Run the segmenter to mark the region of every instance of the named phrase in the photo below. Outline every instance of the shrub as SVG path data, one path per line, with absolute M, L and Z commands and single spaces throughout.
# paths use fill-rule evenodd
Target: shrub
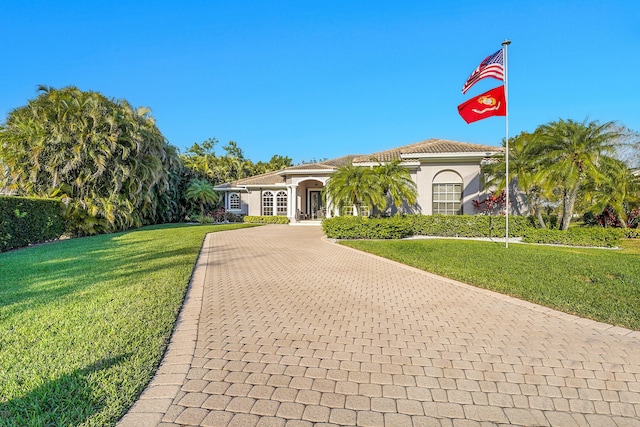
M 504 237 L 506 226 L 506 220 L 505 216 L 483 215 L 413 215 L 415 223 L 414 230 L 414 234 L 419 235 L 450 237 L 482 237 L 486 238 L 497 237 Z M 521 236 L 524 230 L 533 227 L 529 218 L 520 216 L 509 216 L 509 233 L 510 237 Z
M 194 215 L 189 219 L 200 224 L 213 224 L 215 221 L 216 223 L 215 218 L 209 215 Z
M 65 225 L 62 216 L 62 207 L 59 199 L 48 199 L 5 196 L 0 196 L 0 252 L 58 238 L 64 233 Z
M 225 221 L 233 223 L 239 223 L 243 222 L 244 215 L 242 214 L 237 214 L 230 212 L 226 212 L 225 215 Z
M 547 228 L 554 229 L 558 228 L 558 215 L 543 215 L 543 219 Z M 533 216 L 532 219 L 535 223 L 536 227 L 538 226 L 537 221 Z
M 224 208 L 225 207 L 219 207 L 219 208 L 209 213 L 209 215 L 212 219 L 212 222 L 216 222 L 221 223 L 219 222 L 224 222 L 226 218 L 226 212 Z
M 524 242 L 532 243 L 555 244 L 560 244 L 574 246 L 616 247 L 620 242 L 620 239 L 625 236 L 624 230 L 611 228 L 589 227 L 573 227 L 565 231 L 552 229 L 529 229 L 524 232 L 522 236 Z
M 289 219 L 285 216 L 243 216 L 243 222 L 248 223 L 276 224 L 289 224 Z
M 338 239 L 398 239 L 416 235 L 451 237 L 486 238 L 496 237 L 503 238 L 505 234 L 505 216 L 475 215 L 413 215 L 401 216 L 397 215 L 387 218 L 370 218 L 359 216 L 347 216 L 330 218 L 323 221 L 322 226 L 327 237 Z M 535 229 L 535 218 L 519 216 L 509 216 L 509 237 L 522 237 L 525 242 L 536 243 L 560 244 L 574 246 L 586 246 L 613 247 L 618 245 L 622 237 L 636 238 L 640 237 L 640 231 L 633 229 L 618 229 L 595 227 L 573 227 L 566 231 L 554 229 Z
M 413 218 L 409 216 L 395 216 L 387 218 L 371 218 L 360 216 L 345 216 L 331 218 L 324 220 L 322 224 L 323 230 L 328 237 L 339 239 L 398 239 L 407 237 L 413 234 Z
M 348 216 L 331 218 L 323 221 L 323 230 L 328 237 L 339 239 L 387 239 L 402 238 L 414 235 L 421 235 L 449 237 L 504 237 L 505 231 L 505 217 L 499 216 L 471 215 L 413 215 L 401 216 L 397 215 L 389 218 L 368 218 L 360 216 L 352 217 Z M 510 229 L 510 236 L 521 236 L 524 230 L 532 227 L 530 220 L 525 217 L 510 217 L 509 223 Z
M 583 214 L 583 220 L 584 224 L 590 226 L 594 226 L 599 224 L 595 214 L 590 211 L 588 211 Z

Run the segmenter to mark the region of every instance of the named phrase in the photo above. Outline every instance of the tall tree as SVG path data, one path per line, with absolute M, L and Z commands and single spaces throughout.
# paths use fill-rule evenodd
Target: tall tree
M 345 207 L 351 207 L 355 215 L 359 214 L 361 206 L 368 206 L 372 211 L 374 207 L 381 207 L 386 205 L 386 200 L 383 189 L 376 173 L 372 168 L 351 165 L 347 165 L 339 168 L 333 173 L 327 183 L 325 191 L 334 204 L 341 210 Z
M 181 158 L 186 168 L 191 172 L 194 177 L 205 178 L 215 185 L 240 179 L 255 175 L 283 169 L 292 165 L 292 159 L 275 154 L 268 163 L 262 162 L 254 163 L 249 159 L 245 158 L 243 151 L 236 142 L 231 141 L 223 147 L 225 154 L 221 156 L 216 155 L 214 149 L 219 140 L 210 138 L 204 142 L 193 144 Z
M 391 204 L 395 206 L 399 211 L 404 202 L 410 206 L 415 204 L 417 199 L 417 188 L 415 183 L 412 179 L 409 170 L 405 167 L 401 165 L 401 160 L 397 159 L 390 162 L 380 163 L 374 168 L 374 172 L 377 176 L 378 181 L 384 194 L 388 199 Z
M 616 125 L 616 129 L 619 136 L 615 142 L 616 149 L 615 152 L 614 157 L 624 162 L 629 167 L 633 169 L 640 169 L 640 132 L 630 129 L 624 125 Z
M 543 160 L 547 175 L 547 182 L 555 184 L 561 193 L 562 215 L 560 228 L 564 230 L 568 229 L 578 194 L 581 186 L 588 178 L 599 184 L 605 177 L 599 168 L 603 158 L 608 156 L 614 152 L 616 139 L 620 136 L 613 122 L 600 123 L 596 121 L 589 122 L 585 121 L 581 122 L 561 119 L 539 127 L 537 131 L 538 137 L 541 144 L 541 152 L 544 156 Z
M 604 176 L 604 179 L 597 181 L 589 179 L 585 184 L 583 194 L 586 204 L 595 212 L 601 212 L 608 208 L 612 210 L 614 215 L 618 218 L 621 226 L 626 228 L 629 224 L 631 212 L 640 207 L 640 176 L 635 176 L 623 161 L 607 157 L 601 159 L 600 169 Z
M 537 141 L 536 135 L 523 132 L 509 140 L 509 173 L 508 177 L 510 196 L 514 196 L 515 190 L 520 190 L 525 196 L 525 203 L 530 212 L 536 216 L 539 224 L 542 228 L 546 227 L 544 219 L 542 202 L 549 193 L 545 180 L 545 171 L 541 163 L 542 159 L 540 145 Z M 505 190 L 507 185 L 505 161 L 505 152 L 500 152 L 483 166 L 483 172 L 489 177 L 485 185 L 494 187 L 497 193 Z M 511 201 L 518 200 L 514 197 L 510 197 Z
M 0 160 L 5 170 L 2 178 L 4 185 L 22 195 L 61 197 L 67 206 L 66 214 L 73 233 L 84 234 L 115 231 L 154 222 L 158 219 L 159 196 L 168 190 L 171 173 L 178 173 L 180 161 L 156 126 L 147 108 L 133 108 L 125 101 L 112 100 L 97 92 L 84 92 L 75 87 L 61 88 L 40 87 L 38 96 L 27 104 L 12 111 L 0 129 Z

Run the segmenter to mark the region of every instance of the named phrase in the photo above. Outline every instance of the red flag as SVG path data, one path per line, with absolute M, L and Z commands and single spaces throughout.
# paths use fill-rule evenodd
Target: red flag
M 499 86 L 482 94 L 472 98 L 457 107 L 460 115 L 467 123 L 471 123 L 480 120 L 493 116 L 506 116 L 506 104 L 504 92 L 504 86 Z

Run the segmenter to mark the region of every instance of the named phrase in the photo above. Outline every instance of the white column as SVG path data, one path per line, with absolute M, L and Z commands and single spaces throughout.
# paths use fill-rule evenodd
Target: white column
M 328 193 L 324 193 L 326 194 L 326 198 L 325 203 L 326 201 L 325 212 L 325 216 L 328 218 L 334 216 L 336 216 L 335 209 L 333 205 L 332 200 Z M 326 179 L 324 183 L 323 181 L 323 186 L 326 186 Z M 337 215 L 340 216 L 339 212 Z
M 296 221 L 297 205 L 297 185 L 287 185 L 288 194 L 288 198 L 287 202 L 288 208 L 288 216 L 291 221 Z

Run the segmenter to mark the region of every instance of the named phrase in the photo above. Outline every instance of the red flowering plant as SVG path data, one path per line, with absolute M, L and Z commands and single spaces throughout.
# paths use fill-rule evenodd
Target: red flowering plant
M 630 228 L 637 228 L 640 220 L 640 209 L 636 208 L 630 211 L 626 212 L 627 220 L 626 224 L 622 222 L 620 218 L 611 206 L 607 206 L 601 213 L 595 216 L 595 218 L 598 224 L 603 227 Z
M 499 194 L 492 193 L 482 201 L 476 200 L 472 200 L 475 211 L 483 215 L 487 215 L 504 214 L 504 210 L 506 205 L 506 195 L 504 190 Z
M 210 215 L 213 218 L 214 222 L 225 222 L 226 218 L 226 213 L 224 207 L 221 207 L 211 212 Z

